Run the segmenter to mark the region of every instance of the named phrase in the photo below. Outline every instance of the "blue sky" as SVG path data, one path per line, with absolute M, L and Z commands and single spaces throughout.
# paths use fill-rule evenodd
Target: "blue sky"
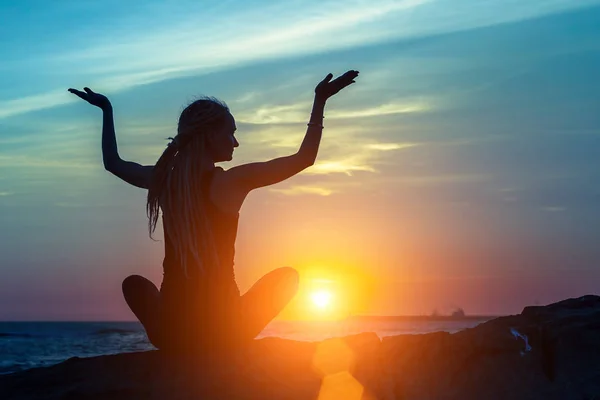
M 0 241 L 0 319 L 131 319 L 120 295 L 120 282 L 127 274 L 140 273 L 161 284 L 162 243 L 151 242 L 146 232 L 145 192 L 120 182 L 102 169 L 100 147 L 101 113 L 65 91 L 86 86 L 108 95 L 114 105 L 120 153 L 124 158 L 152 165 L 174 131 L 179 111 L 197 95 L 215 95 L 228 103 L 236 119 L 241 144 L 231 165 L 289 154 L 297 149 L 303 137 L 315 84 L 329 72 L 340 74 L 351 68 L 362 72 L 357 83 L 328 102 L 321 151 L 316 165 L 293 179 L 252 194 L 243 209 L 236 258 L 237 280 L 243 289 L 269 270 L 287 264 L 306 270 L 316 265 L 370 275 L 378 289 L 366 313 L 417 313 L 459 305 L 473 313 L 510 313 L 534 302 L 547 302 L 598 291 L 600 254 L 595 245 L 600 233 L 600 168 L 600 1 L 426 0 L 386 1 L 225 1 L 213 2 L 169 1 L 108 2 L 42 1 L 0 2 L 0 214 L 3 220 Z

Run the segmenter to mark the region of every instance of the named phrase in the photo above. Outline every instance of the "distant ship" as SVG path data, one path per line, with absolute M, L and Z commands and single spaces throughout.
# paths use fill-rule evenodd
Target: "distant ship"
M 458 309 L 453 312 L 452 311 L 451 317 L 454 318 L 460 319 L 464 319 L 466 315 L 463 309 L 462 308 L 458 308 Z
M 497 317 L 498 316 L 475 315 L 466 315 L 464 309 L 459 307 L 449 314 L 444 315 L 440 313 L 438 309 L 434 309 L 429 315 L 404 315 L 396 316 L 354 315 L 348 316 L 348 319 L 364 321 L 442 321 L 461 320 L 486 321 Z
M 463 309 L 461 308 L 457 308 L 457 309 L 453 311 L 450 315 L 444 315 L 440 314 L 438 310 L 434 309 L 430 315 L 426 318 L 433 319 L 465 319 L 466 315 Z

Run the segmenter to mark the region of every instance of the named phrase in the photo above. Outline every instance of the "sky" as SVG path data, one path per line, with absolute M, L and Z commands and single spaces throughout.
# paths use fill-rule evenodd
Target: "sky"
M 280 317 L 292 319 L 311 316 L 303 299 L 312 290 L 329 290 L 345 313 L 383 315 L 444 313 L 461 306 L 467 314 L 517 314 L 525 307 L 598 292 L 600 281 L 600 159 L 600 0 L 431 0 L 149 1 L 0 1 L 0 320 L 133 320 L 121 294 L 121 281 L 131 273 L 146 276 L 159 286 L 162 278 L 163 241 L 148 238 L 144 190 L 127 185 L 103 169 L 100 148 L 101 112 L 66 91 L 87 86 L 109 97 L 114 107 L 120 155 L 125 159 L 152 166 L 174 134 L 179 113 L 199 95 L 216 96 L 228 104 L 237 122 L 239 147 L 225 168 L 295 153 L 303 139 L 316 84 L 330 72 L 337 76 L 350 69 L 361 71 L 356 83 L 327 101 L 321 148 L 316 164 L 291 179 L 251 193 L 242 208 L 236 249 L 235 272 L 242 293 L 269 270 L 290 265 L 301 273 L 301 293 Z

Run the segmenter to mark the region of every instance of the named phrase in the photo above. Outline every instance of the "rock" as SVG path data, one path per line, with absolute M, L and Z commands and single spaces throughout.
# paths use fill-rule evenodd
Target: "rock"
M 36 399 L 256 399 L 387 399 L 545 399 L 600 399 L 600 296 L 586 296 L 540 307 L 526 307 L 520 315 L 497 318 L 470 329 L 453 334 L 441 332 L 429 334 L 388 337 L 381 340 L 373 333 L 369 333 L 312 343 L 273 338 L 257 340 L 249 352 L 239 359 L 223 359 L 202 363 L 169 359 L 157 351 L 86 358 L 73 358 L 55 366 L 24 371 L 0 377 L 0 399 L 13 400 Z
M 384 338 L 381 345 L 383 354 L 388 355 L 384 367 L 394 384 L 395 395 L 397 399 L 557 399 L 600 399 L 600 296 L 585 296 L 542 307 L 527 307 L 520 315 L 497 318 L 470 329 L 453 334 L 441 333 Z M 532 350 L 526 351 L 525 341 L 511 333 L 512 328 L 527 338 Z

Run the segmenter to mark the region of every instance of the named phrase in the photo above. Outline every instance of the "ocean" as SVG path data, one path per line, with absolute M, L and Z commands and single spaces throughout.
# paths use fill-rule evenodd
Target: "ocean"
M 87 357 L 125 352 L 145 351 L 155 349 L 148 341 L 142 326 L 137 322 L 0 322 L 0 374 L 7 374 L 26 369 L 53 365 L 74 357 Z M 258 337 L 274 336 L 301 341 L 314 341 L 366 332 L 375 332 L 380 337 L 404 334 L 414 334 L 444 331 L 452 333 L 478 325 L 492 317 L 430 320 L 421 318 L 383 319 L 372 318 L 337 321 L 302 322 L 298 321 L 273 321 Z

